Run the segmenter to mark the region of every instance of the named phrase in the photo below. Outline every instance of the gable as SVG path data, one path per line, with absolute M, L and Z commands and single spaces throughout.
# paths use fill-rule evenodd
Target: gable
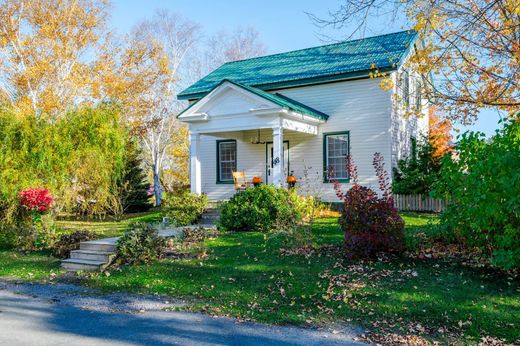
M 295 100 L 280 94 L 272 94 L 250 86 L 245 86 L 229 80 L 223 80 L 206 95 L 191 105 L 177 116 L 179 119 L 189 121 L 207 121 L 209 116 L 218 115 L 230 115 L 250 113 L 272 113 L 273 110 L 286 112 L 290 112 L 294 116 L 300 116 L 313 118 L 322 121 L 327 121 L 328 115 Z
M 231 114 L 248 113 L 250 109 L 267 108 L 273 107 L 274 105 L 266 100 L 260 99 L 234 89 L 229 88 L 212 99 L 211 101 L 204 104 L 199 108 L 198 112 L 202 112 L 212 116 L 227 115 Z

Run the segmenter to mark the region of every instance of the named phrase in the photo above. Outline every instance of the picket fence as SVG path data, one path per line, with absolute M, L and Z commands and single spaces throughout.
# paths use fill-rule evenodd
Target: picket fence
M 441 212 L 445 210 L 447 205 L 447 200 L 434 199 L 429 196 L 418 194 L 420 195 L 393 195 L 394 203 L 394 207 L 401 211 L 412 211 L 435 212 Z

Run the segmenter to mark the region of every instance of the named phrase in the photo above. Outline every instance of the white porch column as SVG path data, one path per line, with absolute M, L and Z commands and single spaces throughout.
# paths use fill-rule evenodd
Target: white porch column
M 200 134 L 196 133 L 190 133 L 190 184 L 192 193 L 200 194 L 202 193 L 201 186 L 201 175 L 200 152 Z
M 283 140 L 283 127 L 279 126 L 273 128 L 273 182 L 275 186 L 284 186 L 284 151 Z

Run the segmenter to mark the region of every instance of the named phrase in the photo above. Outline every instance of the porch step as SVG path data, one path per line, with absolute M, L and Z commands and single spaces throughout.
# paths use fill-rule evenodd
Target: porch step
M 199 224 L 204 225 L 211 225 L 216 223 L 216 222 L 220 217 L 220 211 L 216 208 L 208 208 L 202 215 Z
M 96 261 L 100 261 L 108 263 L 109 261 L 110 263 L 114 256 L 115 258 L 115 253 L 113 252 L 96 251 L 82 250 L 72 250 L 70 256 L 71 259 L 89 260 Z
M 69 259 L 63 260 L 61 266 L 66 269 L 70 271 L 86 271 L 90 272 L 99 271 L 103 269 L 109 264 L 103 261 L 88 260 L 82 259 Z

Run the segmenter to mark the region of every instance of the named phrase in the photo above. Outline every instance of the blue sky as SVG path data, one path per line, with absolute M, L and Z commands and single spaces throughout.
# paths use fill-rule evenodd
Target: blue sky
M 341 31 L 329 29 L 324 30 L 316 27 L 309 18 L 305 12 L 313 13 L 319 16 L 327 16 L 328 11 L 338 8 L 341 0 L 222 0 L 218 1 L 212 0 L 113 0 L 112 7 L 112 25 L 120 33 L 124 33 L 131 29 L 133 25 L 144 19 L 152 17 L 156 9 L 168 9 L 194 21 L 199 23 L 205 32 L 210 35 L 224 29 L 231 30 L 238 26 L 253 26 L 260 34 L 262 40 L 265 44 L 269 53 L 276 53 L 320 45 L 327 43 L 326 38 L 340 39 L 349 33 L 347 28 Z M 456 127 L 463 131 L 469 129 L 481 131 L 491 136 L 497 127 L 499 116 L 496 111 L 484 110 L 481 114 L 476 124 L 468 127 L 457 125 Z M 387 18 L 373 18 L 366 34 L 368 36 L 402 30 L 406 28 L 402 19 L 398 19 L 393 22 Z

